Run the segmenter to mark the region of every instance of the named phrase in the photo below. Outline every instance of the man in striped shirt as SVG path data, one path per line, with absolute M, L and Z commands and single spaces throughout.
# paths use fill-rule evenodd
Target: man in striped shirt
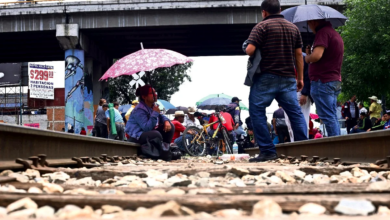
M 255 76 L 250 91 L 249 101 L 250 103 L 250 115 L 254 129 L 255 139 L 260 149 L 260 153 L 259 157 L 251 159 L 250 162 L 259 162 L 276 159 L 277 157 L 276 150 L 268 132 L 265 113 L 265 109 L 276 99 L 286 112 L 291 122 L 295 141 L 307 140 L 307 126 L 297 99 L 297 90 L 300 91 L 303 87 L 303 68 L 302 41 L 299 29 L 293 24 L 284 19 L 283 15 L 280 14 L 281 9 L 279 0 L 264 0 L 261 5 L 263 21 L 259 23 L 253 28 L 248 40 L 249 45 L 246 49 L 246 53 L 250 56 L 254 54 L 256 49 L 259 49 L 262 57 L 260 64 L 261 73 Z M 295 74 L 295 68 L 297 72 L 297 77 Z

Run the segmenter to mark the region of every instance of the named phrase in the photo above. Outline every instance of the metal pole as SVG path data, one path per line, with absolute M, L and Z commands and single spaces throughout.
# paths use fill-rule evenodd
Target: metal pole
M 20 106 L 20 125 L 22 125 L 22 79 L 20 82 L 20 104 L 19 102 Z

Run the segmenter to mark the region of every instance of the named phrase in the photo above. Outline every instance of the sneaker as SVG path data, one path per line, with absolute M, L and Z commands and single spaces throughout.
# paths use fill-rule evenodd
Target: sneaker
M 274 160 L 278 158 L 278 155 L 277 154 L 273 154 L 267 155 L 260 154 L 258 157 L 252 158 L 248 161 L 251 162 L 265 162 L 270 160 Z

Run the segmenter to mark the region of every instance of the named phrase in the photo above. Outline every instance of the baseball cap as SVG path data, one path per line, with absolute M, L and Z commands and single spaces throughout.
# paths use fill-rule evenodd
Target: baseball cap
M 234 102 L 239 101 L 243 101 L 241 100 L 237 97 L 233 97 L 231 101 Z
M 140 102 L 137 100 L 133 100 L 135 101 L 132 101 L 133 106 L 134 104 L 138 104 Z

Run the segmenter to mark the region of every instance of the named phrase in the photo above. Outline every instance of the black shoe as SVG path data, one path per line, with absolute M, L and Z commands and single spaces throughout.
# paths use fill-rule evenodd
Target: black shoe
M 248 161 L 251 162 L 263 162 L 271 160 L 274 160 L 278 158 L 278 155 L 276 154 L 272 154 L 266 155 L 260 154 L 258 157 L 252 158 Z

